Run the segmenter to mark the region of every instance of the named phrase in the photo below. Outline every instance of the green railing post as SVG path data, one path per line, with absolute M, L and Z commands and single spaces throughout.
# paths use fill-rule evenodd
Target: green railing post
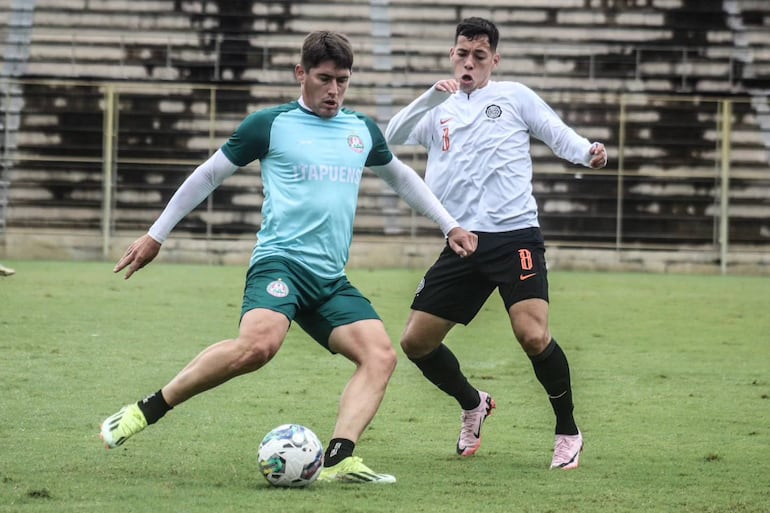
M 624 183 L 623 177 L 624 169 L 624 158 L 626 139 L 626 131 L 627 115 L 626 108 L 627 96 L 623 93 L 620 98 L 619 113 L 618 147 L 617 164 L 617 185 L 616 208 L 616 250 L 619 252 L 622 246 L 623 232 L 623 199 L 624 195 L 623 191 Z
M 216 86 L 211 86 L 209 90 L 209 121 L 208 144 L 209 156 L 213 154 L 217 149 L 216 142 L 217 97 L 217 90 Z M 208 196 L 207 201 L 206 232 L 206 240 L 210 241 L 213 235 L 212 221 L 213 217 L 213 193 Z
M 721 149 L 721 168 L 720 191 L 720 225 L 719 234 L 720 256 L 720 271 L 724 276 L 727 272 L 727 266 L 729 243 L 729 202 L 730 186 L 729 182 L 731 150 L 732 106 L 732 101 L 726 98 L 722 103 Z
M 102 255 L 106 260 L 109 256 L 111 241 L 113 194 L 114 171 L 115 161 L 115 145 L 117 125 L 117 103 L 114 85 L 108 84 L 105 89 L 104 104 L 103 127 L 103 175 L 102 217 L 101 221 L 102 229 Z

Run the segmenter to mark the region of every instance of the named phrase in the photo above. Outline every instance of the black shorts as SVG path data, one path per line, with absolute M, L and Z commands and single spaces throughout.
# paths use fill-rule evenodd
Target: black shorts
M 497 233 L 478 233 L 478 248 L 474 254 L 466 258 L 460 258 L 447 245 L 431 268 L 427 271 L 416 292 L 411 308 L 438 316 L 456 323 L 467 324 L 473 319 L 496 287 L 507 310 L 515 303 L 527 299 L 537 298 L 548 301 L 548 284 L 544 242 L 540 229 L 534 227 L 514 231 Z

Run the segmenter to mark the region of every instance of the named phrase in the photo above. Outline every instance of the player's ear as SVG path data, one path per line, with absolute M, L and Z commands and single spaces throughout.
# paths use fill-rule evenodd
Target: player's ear
M 496 68 L 498 65 L 500 61 L 501 57 L 499 53 L 495 53 L 493 57 L 493 68 Z
M 300 64 L 296 64 L 294 72 L 295 72 L 295 78 L 297 82 L 302 83 L 304 81 L 305 77 L 305 71 L 302 65 Z

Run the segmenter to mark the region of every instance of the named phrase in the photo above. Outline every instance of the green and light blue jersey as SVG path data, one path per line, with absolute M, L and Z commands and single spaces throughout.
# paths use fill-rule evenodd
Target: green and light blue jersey
M 264 192 L 262 224 L 250 264 L 269 256 L 281 256 L 297 262 L 318 276 L 329 278 L 341 276 L 348 261 L 359 187 L 364 167 L 386 165 L 393 157 L 379 128 L 369 117 L 344 108 L 333 118 L 321 118 L 294 101 L 283 105 L 255 112 L 245 119 L 221 149 L 224 154 L 233 164 L 242 167 L 256 160 L 260 161 Z

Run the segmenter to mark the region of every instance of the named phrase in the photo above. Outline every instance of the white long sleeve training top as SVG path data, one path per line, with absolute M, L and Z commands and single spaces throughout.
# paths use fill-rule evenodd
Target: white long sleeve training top
M 552 109 L 533 91 L 522 83 L 489 81 L 487 85 L 468 94 L 460 91 L 453 94 L 437 91 L 433 86 L 393 117 L 387 127 L 385 135 L 390 144 L 420 144 L 428 150 L 425 181 L 453 217 L 467 230 L 484 232 L 501 232 L 539 226 L 537 205 L 532 193 L 532 161 L 530 151 L 530 135 L 542 141 L 559 157 L 589 167 L 591 143 L 566 125 Z

